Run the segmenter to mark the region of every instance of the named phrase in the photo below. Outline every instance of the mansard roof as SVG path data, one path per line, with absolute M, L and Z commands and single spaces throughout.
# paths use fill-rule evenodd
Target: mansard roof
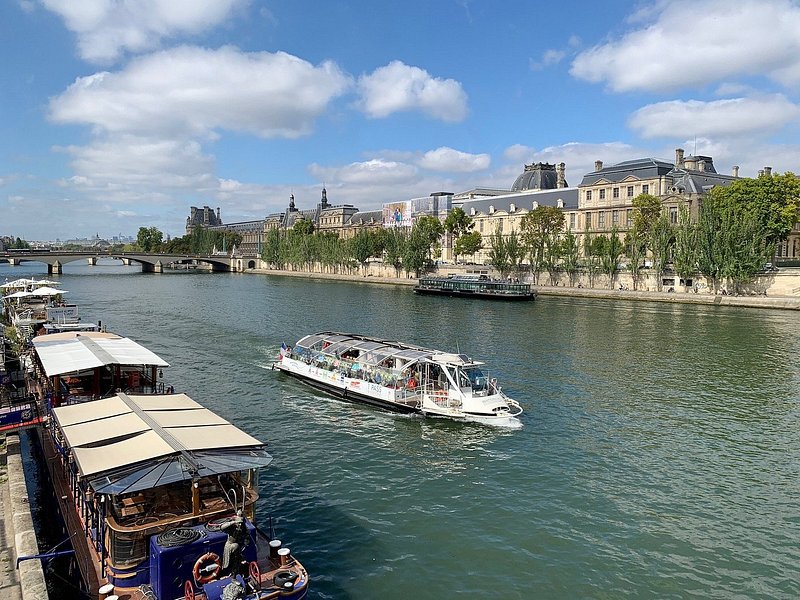
M 585 174 L 579 187 L 592 186 L 601 180 L 605 180 L 611 183 L 620 183 L 625 179 L 632 176 L 638 179 L 651 179 L 663 176 L 670 172 L 674 167 L 673 163 L 658 159 L 650 158 L 641 158 L 632 160 L 625 161 Z
M 670 192 L 684 194 L 703 194 L 707 192 L 712 188 L 718 186 L 726 186 L 740 178 L 730 175 L 726 175 L 708 171 L 702 171 L 674 168 L 670 174 L 672 181 Z
M 383 215 L 382 210 L 376 210 L 372 211 L 362 211 L 354 213 L 344 225 L 361 225 L 371 223 L 382 223 Z
M 558 206 L 558 200 L 562 199 L 564 210 L 578 209 L 578 188 L 562 188 L 551 190 L 542 190 L 513 193 L 494 197 L 463 201 L 459 206 L 469 215 L 472 209 L 477 213 L 488 214 L 491 206 L 497 211 L 505 211 L 510 212 L 511 205 L 514 205 L 516 210 L 532 210 L 534 200 L 540 206 Z

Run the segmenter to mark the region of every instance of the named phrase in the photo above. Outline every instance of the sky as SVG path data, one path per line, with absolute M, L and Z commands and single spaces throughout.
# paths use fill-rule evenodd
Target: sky
M 752 176 L 766 165 L 778 172 L 800 171 L 800 0 L 542 1 L 519 0 L 325 0 L 5 0 L 0 7 L 0 233 L 32 241 L 136 234 L 139 228 L 154 226 L 171 237 L 183 235 L 190 206 L 220 208 L 224 223 L 258 219 L 285 209 L 292 193 L 300 209 L 315 207 L 325 185 L 329 202 L 375 211 L 384 203 L 480 187 L 509 189 L 527 162 L 565 163 L 568 184 L 575 186 L 599 159 L 607 165 L 646 156 L 673 161 L 676 148 L 713 157 L 717 171 Z

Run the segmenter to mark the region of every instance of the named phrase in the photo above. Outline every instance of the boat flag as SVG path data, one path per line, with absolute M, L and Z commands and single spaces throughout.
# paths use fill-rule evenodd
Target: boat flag
M 286 342 L 282 342 L 279 357 L 281 359 L 283 359 L 286 354 L 287 354 L 288 348 L 285 343 Z

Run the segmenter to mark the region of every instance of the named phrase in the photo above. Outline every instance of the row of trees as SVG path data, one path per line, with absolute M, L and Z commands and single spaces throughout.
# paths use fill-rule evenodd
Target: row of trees
M 417 220 L 410 230 L 398 228 L 361 230 L 352 238 L 342 239 L 336 233 L 315 231 L 312 222 L 305 220 L 297 221 L 291 230 L 285 231 L 276 228 L 268 232 L 262 248 L 262 259 L 274 268 L 282 269 L 288 266 L 313 270 L 316 265 L 333 272 L 351 271 L 364 266 L 373 258 L 382 258 L 384 263 L 393 266 L 398 276 L 403 271 L 417 275 L 430 267 L 441 254 L 440 240 L 445 230 L 443 225 L 437 218 L 426 216 Z
M 491 237 L 490 262 L 505 277 L 511 272 L 522 270 L 524 260 L 537 282 L 541 271 L 548 271 L 552 284 L 560 271 L 566 273 L 572 286 L 576 272 L 584 268 L 592 281 L 599 274 L 607 275 L 610 288 L 624 256 L 635 288 L 639 285 L 643 269 L 649 266 L 660 288 L 663 275 L 669 264 L 679 277 L 686 279 L 702 272 L 716 290 L 722 282 L 730 282 L 735 288 L 753 278 L 774 255 L 776 244 L 786 239 L 797 221 L 798 203 L 800 199 L 800 180 L 791 173 L 737 180 L 727 187 L 714 187 L 700 204 L 696 219 L 685 206 L 679 208 L 676 220 L 664 211 L 660 199 L 644 193 L 633 200 L 632 226 L 623 237 L 615 226 L 607 235 L 584 232 L 580 249 L 575 233 L 563 230 L 564 218 L 562 211 L 552 207 L 540 207 L 523 216 L 519 236 L 515 231 L 504 237 L 498 229 Z
M 136 245 L 139 250 L 146 252 L 177 254 L 210 254 L 215 251 L 230 250 L 235 246 L 241 244 L 242 238 L 240 233 L 212 230 L 202 227 L 196 227 L 190 233 L 178 238 L 173 238 L 165 242 L 163 233 L 155 227 L 141 227 L 138 232 Z

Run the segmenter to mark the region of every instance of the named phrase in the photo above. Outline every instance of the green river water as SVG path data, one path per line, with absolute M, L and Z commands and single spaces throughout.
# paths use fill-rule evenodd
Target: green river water
M 416 296 L 406 287 L 255 275 L 178 272 L 142 275 L 136 267 L 67 265 L 60 279 L 85 320 L 102 320 L 107 329 L 133 338 L 171 363 L 163 379 L 270 445 L 275 461 L 261 476 L 261 524 L 270 518 L 279 536 L 306 565 L 312 576 L 312 598 L 388 600 L 414 598 L 797 598 L 800 592 L 800 313 L 765 310 L 546 297 L 530 303 L 505 303 Z M 291 344 L 305 334 L 326 329 L 364 333 L 467 354 L 487 362 L 490 372 L 525 409 L 522 429 L 512 430 L 395 415 L 332 399 L 270 369 L 283 341 Z M 43 266 L 1 267 L 0 280 L 45 273 Z

